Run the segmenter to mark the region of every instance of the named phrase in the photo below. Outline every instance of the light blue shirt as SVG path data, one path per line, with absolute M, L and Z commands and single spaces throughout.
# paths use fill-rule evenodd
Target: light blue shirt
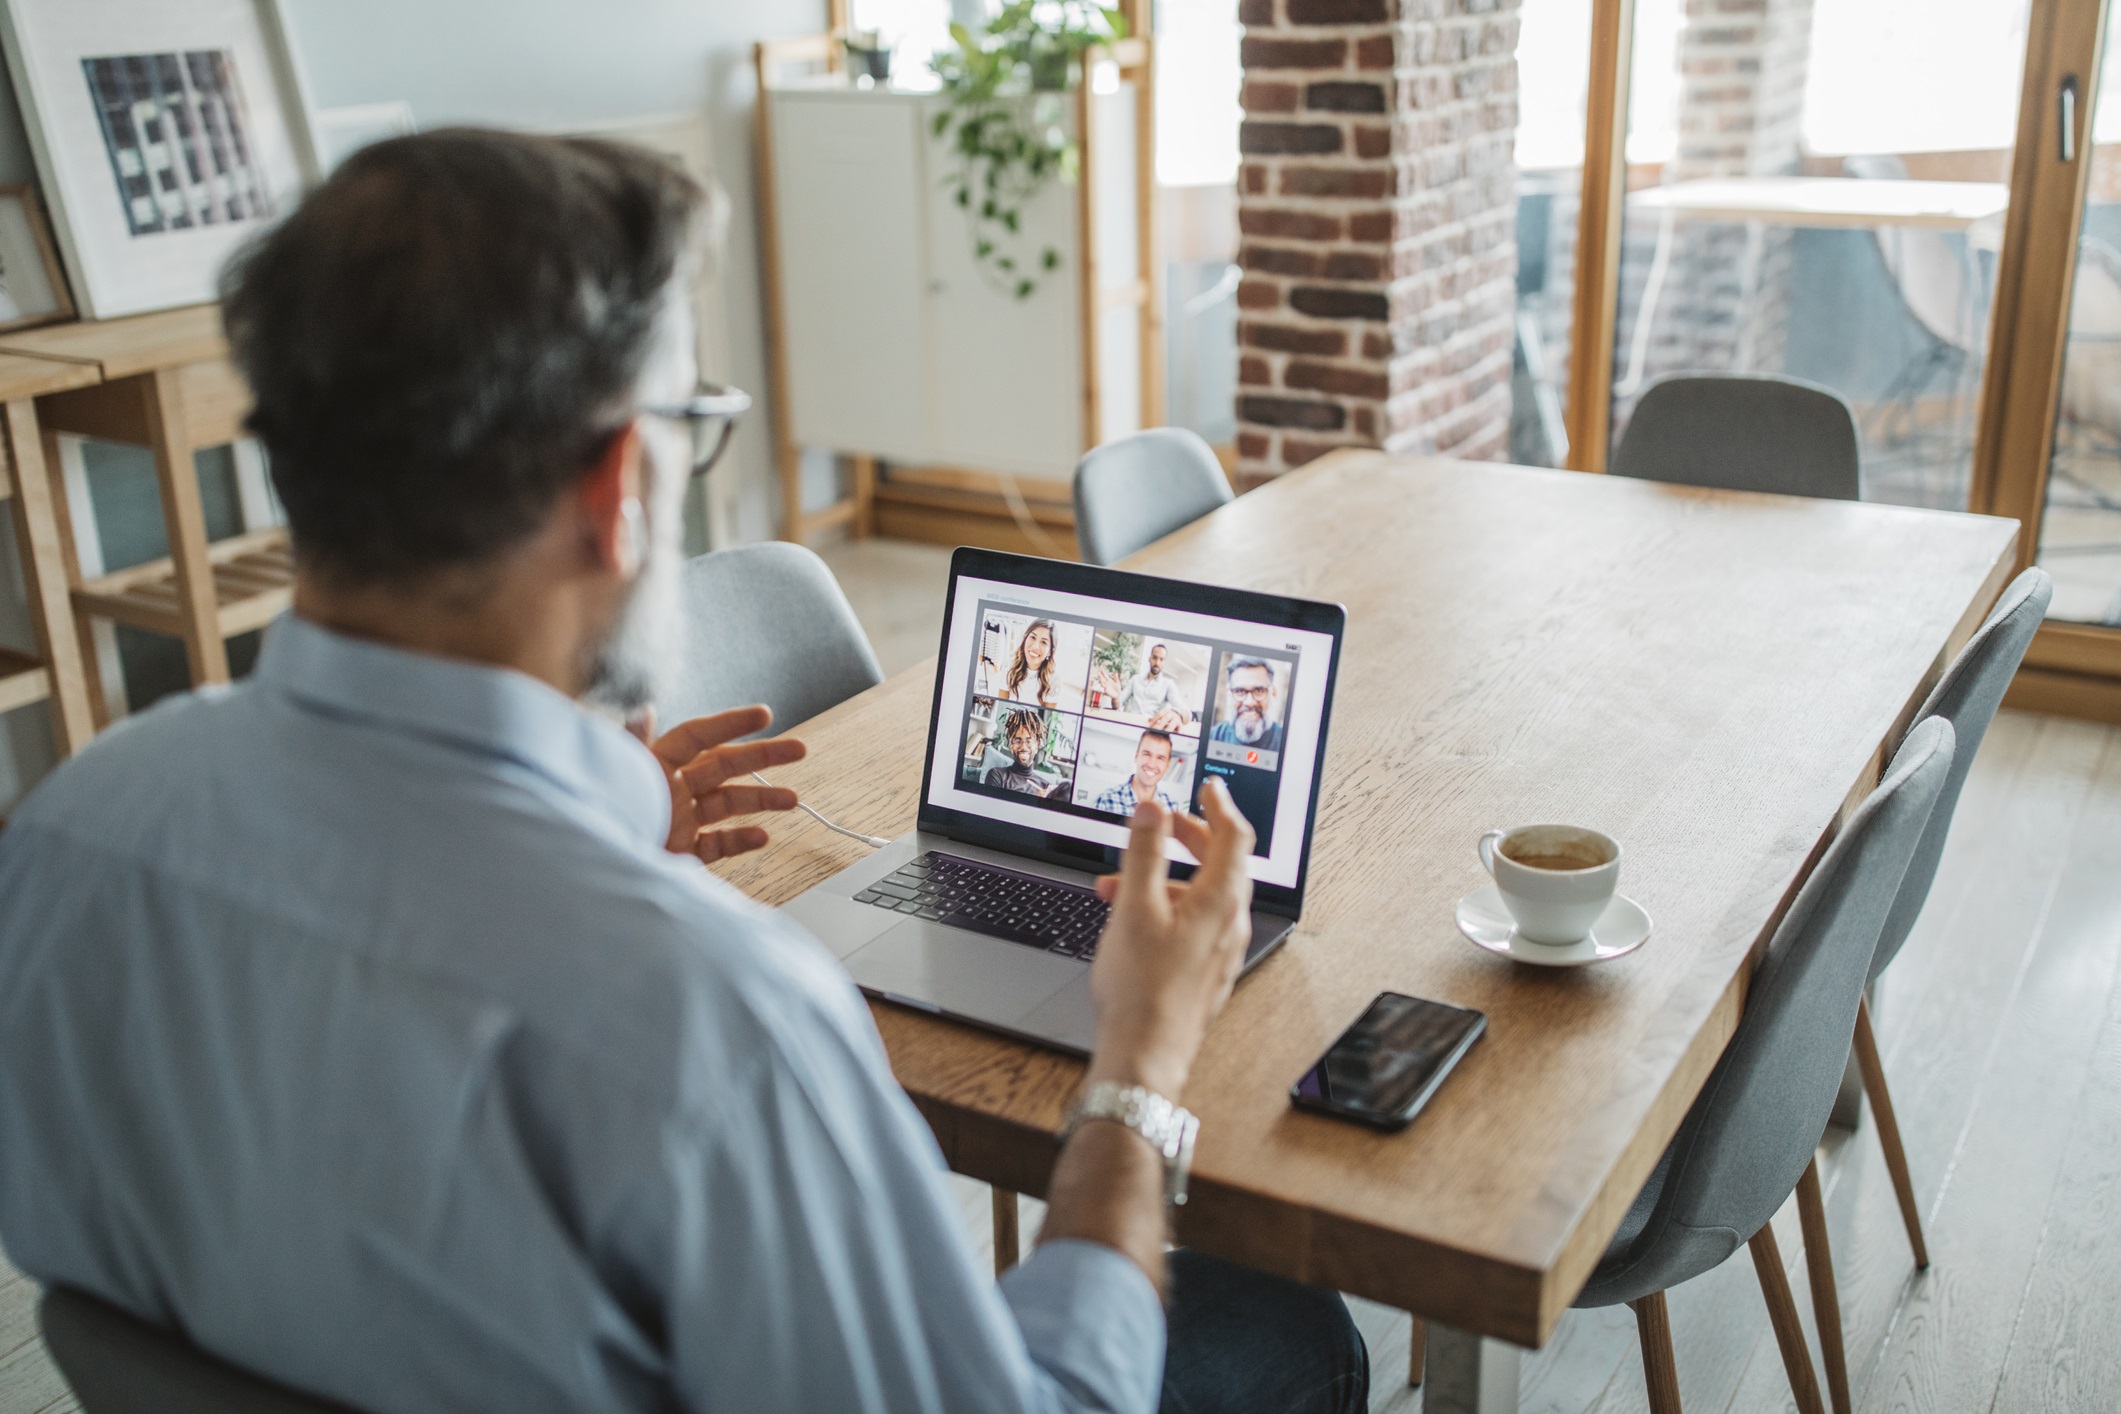
M 1166 1329 L 1154 1287 L 1130 1261 L 1103 1245 L 1052 1241 L 998 1284 L 979 1270 L 931 1134 L 893 1078 L 866 1006 L 827 950 L 662 845 L 670 803 L 658 766 L 626 733 L 526 676 L 364 644 L 287 617 L 273 628 L 252 681 L 174 701 L 112 731 L 38 790 L 0 837 L 0 1243 L 33 1278 L 77 1285 L 280 1380 L 374 1411 L 1142 1410 L 1156 1405 Z

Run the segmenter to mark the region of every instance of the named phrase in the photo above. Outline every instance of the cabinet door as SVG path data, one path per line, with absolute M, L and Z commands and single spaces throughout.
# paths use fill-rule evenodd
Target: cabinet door
M 966 214 L 953 200 L 952 155 L 945 143 L 924 137 L 929 325 L 931 336 L 930 394 L 937 459 L 949 465 L 1065 479 L 1085 448 L 1075 189 L 1055 180 L 1024 208 L 1021 248 L 1033 258 L 1048 245 L 1060 253 L 1060 266 L 1044 274 L 1033 294 L 1022 300 L 998 285 L 973 257 L 973 236 Z
M 791 90 L 772 93 L 774 172 L 791 420 L 796 443 L 918 462 L 933 456 L 926 433 L 922 345 L 925 277 L 920 239 L 924 181 L 920 104 L 908 98 L 872 92 Z

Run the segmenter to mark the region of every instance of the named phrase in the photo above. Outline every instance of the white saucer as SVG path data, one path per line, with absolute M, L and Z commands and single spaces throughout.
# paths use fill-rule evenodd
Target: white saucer
M 1622 957 L 1640 947 L 1654 930 L 1651 918 L 1640 905 L 1623 895 L 1615 895 L 1586 938 L 1570 944 L 1552 945 L 1533 942 L 1520 936 L 1495 884 L 1490 883 L 1463 897 L 1456 907 L 1456 921 L 1461 932 L 1480 948 L 1522 963 L 1551 967 L 1575 967 Z

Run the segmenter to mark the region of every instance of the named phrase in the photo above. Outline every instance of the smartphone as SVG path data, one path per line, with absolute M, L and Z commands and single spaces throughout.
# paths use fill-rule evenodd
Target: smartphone
M 1298 1107 L 1390 1130 L 1405 1128 L 1486 1028 L 1486 1017 L 1477 1011 L 1393 992 L 1382 992 L 1291 1088 L 1291 1101 Z

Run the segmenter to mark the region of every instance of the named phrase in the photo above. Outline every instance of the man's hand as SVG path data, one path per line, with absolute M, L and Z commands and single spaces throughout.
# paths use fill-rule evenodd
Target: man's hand
M 1151 714 L 1146 724 L 1152 730 L 1173 731 L 1181 728 L 1187 724 L 1187 715 L 1176 708 L 1165 706 Z
M 1205 819 L 1166 810 L 1152 801 L 1138 805 L 1121 873 L 1098 880 L 1098 892 L 1114 906 L 1092 966 L 1090 981 L 1101 1024 L 1087 1080 L 1142 1084 L 1176 1102 L 1207 1029 L 1234 987 L 1250 935 L 1251 882 L 1245 866 L 1256 836 L 1220 781 L 1211 777 L 1201 796 Z M 1173 834 L 1201 862 L 1191 882 L 1170 883 L 1164 845 Z
M 799 761 L 808 753 L 802 741 L 786 737 L 734 744 L 734 739 L 765 729 L 773 718 L 766 706 L 750 706 L 687 721 L 656 737 L 652 710 L 629 726 L 656 756 L 668 779 L 672 803 L 669 851 L 709 863 L 764 846 L 770 837 L 760 826 L 715 827 L 732 817 L 766 811 L 794 810 L 798 797 L 791 788 L 729 783 L 754 771 Z

